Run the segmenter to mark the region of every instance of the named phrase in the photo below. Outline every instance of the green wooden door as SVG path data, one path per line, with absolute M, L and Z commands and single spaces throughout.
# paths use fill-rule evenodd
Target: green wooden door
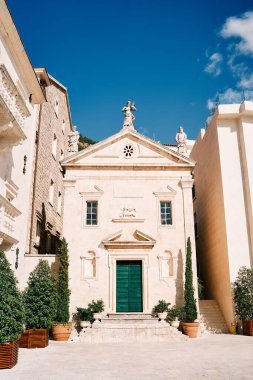
M 142 261 L 117 261 L 116 272 L 116 312 L 142 312 Z

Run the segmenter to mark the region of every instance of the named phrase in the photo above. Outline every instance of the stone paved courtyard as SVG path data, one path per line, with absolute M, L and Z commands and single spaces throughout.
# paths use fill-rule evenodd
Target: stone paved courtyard
M 19 364 L 11 370 L 1 370 L 0 375 L 0 380 L 90 380 L 109 380 L 113 379 L 132 380 L 171 380 L 175 379 L 186 380 L 196 379 L 225 380 L 233 380 L 253 379 L 253 337 L 226 335 L 205 335 L 204 337 L 186 342 L 156 343 L 145 344 L 115 343 L 94 344 L 80 343 L 63 343 L 51 341 L 47 348 L 30 350 L 26 349 L 20 349 Z

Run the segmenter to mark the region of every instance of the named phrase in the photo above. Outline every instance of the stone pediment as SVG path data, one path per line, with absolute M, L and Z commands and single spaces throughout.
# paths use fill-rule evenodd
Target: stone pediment
M 159 143 L 142 135 L 134 130 L 123 129 L 118 133 L 77 153 L 70 156 L 62 162 L 63 167 L 88 168 L 93 168 L 102 167 L 112 169 L 120 167 L 121 168 L 141 168 L 145 167 L 150 168 L 158 168 L 159 170 L 165 167 L 175 168 L 182 167 L 194 167 L 194 162 L 190 159 Z
M 151 249 L 155 246 L 156 240 L 144 233 L 138 230 L 136 230 L 130 233 L 127 231 L 120 230 L 114 234 L 102 241 L 102 243 L 106 249 L 110 250 L 111 249 L 137 249 L 141 248 Z

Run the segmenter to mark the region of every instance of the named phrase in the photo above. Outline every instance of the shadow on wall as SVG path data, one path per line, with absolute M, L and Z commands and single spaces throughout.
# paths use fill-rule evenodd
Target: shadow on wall
M 45 205 L 43 201 L 42 205 L 41 220 L 41 224 L 40 241 L 39 254 L 46 254 L 47 237 L 46 224 L 46 216 Z
M 183 257 L 182 252 L 183 251 L 179 250 L 177 262 L 177 268 L 176 287 L 176 305 L 180 306 L 184 304 L 184 290 L 183 292 L 184 286 L 184 276 Z

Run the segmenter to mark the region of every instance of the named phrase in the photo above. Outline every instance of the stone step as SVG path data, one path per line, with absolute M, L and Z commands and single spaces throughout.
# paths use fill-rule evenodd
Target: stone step
M 119 324 L 105 324 L 101 322 L 93 322 L 92 328 L 84 329 L 80 332 L 78 339 L 83 342 L 89 342 L 93 343 L 104 342 L 159 342 L 182 341 L 188 340 L 188 337 L 184 335 L 179 331 L 175 328 L 171 327 L 168 323 L 164 322 L 157 322 L 157 326 L 150 324 L 142 323 L 133 325 L 129 323 L 125 325 Z
M 109 319 L 107 323 L 105 323 L 102 319 L 99 326 L 99 328 L 112 329 L 154 329 L 158 328 L 170 327 L 170 325 L 165 322 L 160 322 L 156 321 L 155 323 L 147 323 L 147 321 L 140 321 L 137 323 L 132 323 L 131 319 L 128 322 L 124 323 L 118 321 L 118 324 L 115 320 L 112 324 Z M 95 326 L 91 327 L 94 328 Z
M 131 318 L 116 318 L 118 317 L 103 318 L 101 319 L 101 323 L 108 324 L 124 324 L 124 325 L 129 323 L 132 324 L 138 324 L 138 325 L 143 323 L 148 324 L 157 324 L 159 320 L 158 318 L 145 318 L 147 319 L 135 317 L 134 316 Z
M 200 300 L 199 302 L 200 314 L 201 314 L 203 319 L 207 326 L 207 330 L 218 333 L 227 333 L 228 331 L 226 323 L 219 307 L 216 301 L 214 300 Z
M 144 320 L 148 319 L 152 319 L 154 317 L 149 313 L 138 313 L 132 312 L 134 313 L 108 313 L 108 318 L 119 319 L 144 319 Z

